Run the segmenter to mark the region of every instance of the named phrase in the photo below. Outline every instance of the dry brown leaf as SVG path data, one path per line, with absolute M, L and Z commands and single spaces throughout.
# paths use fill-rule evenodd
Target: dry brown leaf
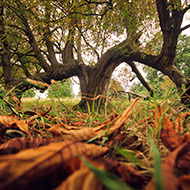
M 111 134 L 122 126 L 126 120 L 132 113 L 133 112 L 136 105 L 139 99 L 137 99 L 139 98 L 135 99 L 133 103 L 123 112 L 119 116 L 115 118 L 109 129 L 109 134 Z M 105 131 L 106 129 L 107 131 L 107 124 L 105 125 L 99 126 L 95 128 L 94 128 L 97 133 L 99 134 Z M 105 134 L 104 135 L 105 137 Z
M 30 126 L 30 124 L 34 119 L 35 119 L 41 116 L 45 116 L 48 112 L 49 114 L 50 109 L 51 111 L 52 106 L 50 106 L 50 107 L 47 111 L 40 113 L 36 113 L 38 114 L 34 115 L 31 117 L 30 118 L 27 122 Z
M 17 127 L 22 131 L 23 131 L 29 135 L 30 137 L 31 135 L 29 131 L 29 125 L 23 120 L 19 120 L 14 118 L 10 116 L 8 116 L 0 115 L 0 126 L 4 128 L 17 128 Z
M 190 188 L 190 175 L 184 175 L 179 178 L 179 182 L 181 189 L 182 190 L 189 190 Z
M 87 167 L 84 167 L 77 170 L 64 181 L 56 190 L 78 190 L 76 189 L 85 190 L 102 190 L 102 185 L 99 181 L 95 176 L 93 172 L 88 169 Z
M 144 187 L 145 182 L 145 178 L 134 168 L 126 164 L 111 160 L 102 158 L 97 158 L 99 159 L 88 160 L 93 166 L 101 170 L 108 171 L 114 174 L 120 178 L 121 180 L 125 182 L 133 188 L 140 189 Z M 97 190 L 102 189 L 102 185 L 101 184 L 94 175 L 86 166 L 85 167 L 83 163 L 81 164 L 80 165 L 79 170 L 74 171 L 61 185 L 58 189 L 62 189 L 73 190 L 77 189 L 84 190 L 92 189 Z
M 99 158 L 97 161 L 98 163 L 102 163 L 103 166 L 104 164 L 104 169 L 110 171 L 112 173 L 113 173 L 123 180 L 123 181 L 129 185 L 133 188 L 138 189 L 143 189 L 143 188 L 145 184 L 145 177 L 142 176 L 136 169 L 131 166 L 124 163 L 113 160 L 111 160 L 103 158 Z
M 58 174 L 62 167 L 65 161 L 66 161 L 74 156 L 80 156 L 78 155 L 86 156 L 90 158 L 94 158 L 102 155 L 109 149 L 105 147 L 100 147 L 92 144 L 88 144 L 77 142 L 66 141 L 62 142 L 52 143 L 46 146 L 24 150 L 16 154 L 12 155 L 6 155 L 0 156 L 0 189 L 2 190 L 6 189 L 7 190 L 16 188 L 14 187 L 19 187 L 19 189 L 27 189 L 32 185 L 36 187 L 35 184 L 49 176 L 53 176 L 54 173 Z M 59 174 L 60 176 L 64 174 Z
M 131 145 L 129 144 L 133 144 L 137 139 L 138 141 L 138 137 L 136 135 L 130 136 L 128 135 L 130 134 L 124 133 L 117 133 L 119 134 L 114 134 L 110 141 L 108 143 L 107 141 L 107 146 L 110 146 L 114 144 L 121 147 Z
M 160 137 L 162 141 L 169 150 L 172 151 L 176 148 L 183 143 L 183 138 L 179 136 L 179 134 L 174 131 L 174 127 L 171 121 L 165 116 L 163 116 L 163 120 L 161 121 L 162 123 L 162 127 Z M 158 130 L 159 125 L 158 122 L 161 117 L 163 113 L 163 110 L 159 107 L 161 106 L 157 106 L 155 113 L 155 126 L 158 131 L 159 129 Z
M 51 143 L 51 140 L 47 138 L 43 138 L 39 137 L 36 138 L 32 137 L 23 137 L 19 138 L 15 138 L 10 140 L 6 143 L 0 145 L 0 155 L 7 154 L 11 154 L 16 153 L 22 150 L 29 148 L 33 148 L 37 147 Z
M 185 112 L 187 113 L 181 113 L 177 118 L 175 124 L 175 131 L 178 133 L 182 133 L 184 130 L 184 124 L 186 117 L 190 116 L 190 112 Z
M 138 99 L 136 99 L 121 115 L 117 117 L 113 120 L 111 125 L 108 127 L 107 122 L 106 122 L 99 126 L 95 127 L 88 127 L 86 128 L 82 127 L 68 126 L 64 124 L 58 124 L 50 128 L 49 130 L 53 135 L 56 138 L 63 140 L 83 141 L 85 141 L 97 136 L 100 138 L 103 136 L 107 135 L 107 131 L 109 135 L 110 134 L 111 134 L 120 128 L 129 116 L 132 114 L 133 110 L 137 103 Z
M 176 166 L 176 160 L 179 155 L 180 151 L 181 151 L 185 148 L 187 144 L 185 142 L 184 144 L 175 149 L 164 161 L 162 164 L 162 174 L 164 189 L 167 190 L 177 190 L 179 186 L 179 181 L 175 175 L 174 171 Z M 146 190 L 156 190 L 154 179 L 155 181 L 154 177 L 148 184 L 145 189 Z
M 178 175 L 183 175 L 190 174 L 190 141 L 188 142 L 187 142 L 186 146 L 183 147 L 183 149 L 181 149 L 176 160 L 176 167 L 178 171 Z
M 99 126 L 106 125 L 104 124 L 109 125 L 112 124 L 110 123 L 114 121 L 113 120 L 119 115 L 115 114 L 112 115 L 105 121 L 97 125 Z
M 92 127 L 87 128 L 83 127 L 81 127 L 69 126 L 62 123 L 63 124 L 57 124 L 52 127 L 49 129 L 47 130 L 49 131 L 53 134 L 54 138 L 61 140 L 65 140 L 80 141 L 85 141 L 90 139 L 96 136 L 97 135 L 94 131 Z

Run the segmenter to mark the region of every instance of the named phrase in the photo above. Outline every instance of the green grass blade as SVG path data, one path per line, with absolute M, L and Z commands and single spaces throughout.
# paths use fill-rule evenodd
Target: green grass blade
M 107 189 L 112 190 L 132 190 L 132 188 L 121 180 L 121 179 L 114 174 L 110 172 L 105 170 L 101 170 L 97 168 L 87 161 L 86 159 L 82 158 L 81 159 L 84 163 L 95 175 Z
M 136 157 L 134 152 L 130 151 L 131 150 L 124 149 L 117 147 L 116 150 L 122 155 L 127 158 L 134 163 L 138 165 L 142 165 L 141 161 Z
M 154 168 L 155 170 L 154 174 L 155 180 L 156 190 L 162 190 L 164 189 L 163 184 L 162 171 L 161 162 L 161 158 L 160 154 L 153 141 L 150 138 L 150 144 L 152 149 L 154 162 Z

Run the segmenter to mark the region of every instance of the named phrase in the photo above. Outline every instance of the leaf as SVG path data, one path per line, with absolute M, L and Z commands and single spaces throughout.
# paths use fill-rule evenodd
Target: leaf
M 10 116 L 8 116 L 0 115 L 0 125 L 1 127 L 10 128 L 17 128 L 17 127 L 22 131 L 23 131 L 29 135 L 30 136 L 31 134 L 29 132 L 29 125 L 23 120 L 19 120 L 14 118 Z
M 82 141 L 86 141 L 96 136 L 96 133 L 95 133 L 93 128 L 91 127 L 87 128 L 81 127 L 69 126 L 62 123 L 61 124 L 57 124 L 52 127 L 49 129 L 47 130 L 49 131 L 53 134 L 54 138 L 62 140 Z
M 132 189 L 119 178 L 115 175 L 108 171 L 104 170 L 101 169 L 96 166 L 92 165 L 91 163 L 84 159 L 82 159 L 85 164 L 95 175 L 102 183 L 104 186 L 111 190 L 128 190 Z
M 181 187 L 182 190 L 189 190 L 190 184 L 190 175 L 184 175 L 179 178 L 179 183 Z
M 165 146 L 171 151 L 172 151 L 177 148 L 177 147 L 183 143 L 183 138 L 179 136 L 179 134 L 174 131 L 174 127 L 171 121 L 165 117 L 163 113 L 164 113 L 162 109 L 161 109 L 159 105 L 158 105 L 155 112 L 155 126 L 158 132 L 159 130 L 159 121 L 161 125 L 162 125 L 160 137 Z
M 136 135 L 130 136 L 128 135 L 130 134 L 124 133 L 120 133 L 118 134 L 114 135 L 111 140 L 107 143 L 107 146 L 112 146 L 110 145 L 116 144 L 118 146 L 127 146 L 132 144 L 139 139 L 138 138 Z
M 163 180 L 164 184 L 163 184 L 165 189 L 176 190 L 178 185 L 178 181 L 175 175 L 174 174 L 175 161 L 178 153 L 183 146 L 184 148 L 184 145 L 181 146 L 175 150 L 166 158 L 162 164 L 162 168 Z M 152 190 L 156 189 L 155 186 L 154 177 L 148 184 L 145 189 L 148 190 Z
M 63 177 L 64 172 L 63 169 L 64 163 L 73 157 L 76 157 L 80 155 L 85 157 L 94 158 L 98 157 L 106 153 L 106 151 L 109 149 L 105 147 L 101 147 L 91 144 L 86 144 L 78 142 L 67 141 L 63 142 L 52 143 L 46 146 L 24 150 L 16 154 L 12 155 L 6 155 L 0 156 L 0 189 L 6 189 L 6 190 L 18 188 L 16 189 L 26 189 L 32 185 L 35 187 L 32 189 L 40 188 L 39 183 L 40 185 L 42 180 L 44 183 L 48 183 L 48 177 L 53 178 L 55 174 L 60 177 Z
M 86 141 L 95 137 L 100 138 L 107 135 L 108 133 L 109 135 L 111 134 L 120 128 L 129 116 L 132 114 L 133 110 L 133 109 L 137 103 L 138 99 L 136 99 L 132 104 L 132 105 L 127 108 L 120 116 L 116 117 L 113 121 L 110 119 L 108 119 L 108 122 L 104 122 L 102 125 L 95 127 L 88 127 L 86 128 L 82 127 L 70 126 L 63 124 L 59 124 L 55 125 L 49 129 L 48 129 L 53 135 L 55 137 L 61 140 L 65 140 L 82 141 Z M 107 125 L 110 124 L 110 126 Z
M 99 162 L 102 162 L 104 165 L 105 170 L 107 170 L 112 173 L 116 175 L 126 183 L 132 187 L 136 189 L 142 189 L 144 186 L 145 182 L 145 178 L 133 167 L 125 163 L 120 162 L 113 160 L 102 158 L 101 159 L 100 157 Z
M 175 124 L 175 131 L 178 133 L 183 133 L 184 131 L 184 124 L 186 117 L 190 116 L 190 112 L 185 112 L 187 113 L 181 113 L 177 118 Z
M 30 148 L 38 147 L 42 145 L 46 145 L 50 143 L 51 141 L 50 139 L 46 138 L 36 137 L 38 138 L 30 137 L 23 137 L 21 138 L 15 138 L 10 140 L 6 143 L 0 145 L 0 155 L 7 154 L 17 153 L 18 152 L 25 149 Z
M 173 190 L 180 189 L 184 190 L 189 189 L 189 186 L 188 186 L 190 183 L 189 179 L 189 175 L 184 175 L 190 173 L 190 142 L 186 143 L 184 143 L 178 147 L 163 161 L 162 165 L 162 169 L 163 183 L 164 189 Z M 157 190 L 155 187 L 155 179 L 153 178 L 147 185 L 145 188 L 145 190 Z M 177 174 L 179 177 L 181 174 L 181 177 L 177 178 Z M 183 168 L 187 167 L 186 168 L 186 169 Z
M 87 167 L 80 168 L 82 169 L 77 170 L 64 181 L 56 190 L 78 190 L 76 189 L 85 190 L 102 190 L 102 185 L 99 181 L 95 176 L 93 172 L 88 169 Z

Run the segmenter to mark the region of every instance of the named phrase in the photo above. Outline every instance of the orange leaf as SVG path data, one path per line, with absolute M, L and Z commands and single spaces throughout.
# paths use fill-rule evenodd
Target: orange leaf
M 184 175 L 179 178 L 179 182 L 181 189 L 182 190 L 189 190 L 190 184 L 190 175 Z
M 16 153 L 20 151 L 28 148 L 32 148 L 37 147 L 42 145 L 46 145 L 50 143 L 51 142 L 50 139 L 46 138 L 36 137 L 38 138 L 30 137 L 22 137 L 20 138 L 14 138 L 10 140 L 6 143 L 0 145 L 0 152 L 1 156 L 3 154 L 11 154 Z
M 175 175 L 174 171 L 176 166 L 175 164 L 180 152 L 181 151 L 185 148 L 187 144 L 185 143 L 182 145 L 181 145 L 177 148 L 163 161 L 162 166 L 162 173 L 163 183 L 164 189 L 170 190 L 174 190 L 178 189 L 179 183 L 179 182 L 176 176 Z M 154 178 L 147 184 L 145 190 L 156 190 Z
M 99 134 L 98 138 L 100 138 L 108 133 L 111 134 L 120 128 L 129 116 L 132 114 L 133 110 L 133 109 L 137 103 L 138 99 L 136 99 L 132 104 L 132 105 L 127 108 L 122 114 L 114 119 L 110 124 L 109 129 L 107 122 L 106 122 L 99 126 L 95 127 L 91 127 L 83 128 L 85 127 L 68 126 L 64 124 L 59 124 L 55 125 L 49 129 L 48 129 L 53 135 L 55 137 L 61 140 L 66 140 L 81 141 L 85 141 L 95 137 Z M 110 120 L 107 121 L 110 122 Z
M 29 132 L 29 125 L 23 120 L 19 120 L 14 118 L 10 116 L 8 116 L 0 115 L 0 125 L 2 125 L 6 128 L 13 128 L 17 127 L 21 130 L 28 134 L 30 136 L 31 134 Z
M 175 124 L 175 131 L 178 133 L 182 133 L 184 130 L 184 124 L 186 117 L 190 115 L 190 112 L 185 112 L 187 113 L 181 113 L 177 118 Z
M 102 185 L 99 181 L 95 176 L 93 172 L 88 169 L 87 167 L 84 167 L 78 170 L 77 170 L 64 181 L 56 190 L 78 190 L 76 189 L 85 190 L 103 190 Z
M 49 177 L 53 178 L 55 174 L 60 177 L 64 175 L 63 167 L 65 162 L 74 157 L 81 155 L 85 157 L 94 158 L 102 155 L 107 152 L 108 148 L 104 147 L 100 147 L 92 144 L 88 144 L 77 142 L 66 141 L 62 142 L 52 143 L 46 146 L 24 150 L 16 154 L 6 155 L 0 156 L 0 189 L 26 189 L 31 188 L 31 184 L 33 185 L 33 189 L 36 189 L 39 185 L 43 185 L 45 182 L 49 184 L 48 176 Z
M 176 148 L 183 143 L 183 138 L 178 135 L 179 134 L 175 132 L 174 129 L 172 122 L 167 118 L 164 115 L 163 118 L 161 122 L 161 126 L 162 125 L 160 137 L 162 141 L 169 150 L 172 151 Z M 163 110 L 159 107 L 161 106 L 157 106 L 155 113 L 155 126 L 158 132 L 159 128 L 158 130 L 159 125 L 158 122 L 163 114 Z
M 61 124 L 57 124 L 52 127 L 49 129 L 47 130 L 50 131 L 52 133 L 55 138 L 62 140 L 82 141 L 85 141 L 90 139 L 96 136 L 97 135 L 94 131 L 92 127 L 87 128 L 83 127 L 69 126 L 62 123 Z

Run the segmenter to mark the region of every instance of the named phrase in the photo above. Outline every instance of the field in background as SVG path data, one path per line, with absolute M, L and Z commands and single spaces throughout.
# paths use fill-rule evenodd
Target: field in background
M 25 109 L 43 109 L 51 106 L 57 108 L 55 109 L 60 109 L 62 110 L 65 106 L 69 108 L 69 109 L 73 107 L 75 105 L 80 102 L 80 97 L 76 98 L 59 98 L 61 99 L 53 98 L 41 98 L 37 99 L 33 98 L 22 98 L 21 101 L 21 106 Z

